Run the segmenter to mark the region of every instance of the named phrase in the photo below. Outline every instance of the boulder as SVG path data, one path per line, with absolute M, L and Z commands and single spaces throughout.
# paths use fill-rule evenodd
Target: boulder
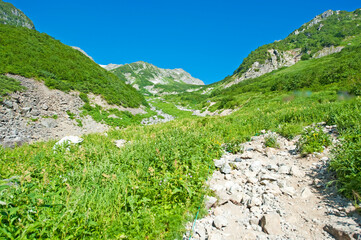
M 281 227 L 280 221 L 280 217 L 278 214 L 274 213 L 268 213 L 270 214 L 266 214 L 261 218 L 260 222 L 260 226 L 262 227 L 263 232 L 264 232 L 270 235 L 282 235 L 283 233 Z

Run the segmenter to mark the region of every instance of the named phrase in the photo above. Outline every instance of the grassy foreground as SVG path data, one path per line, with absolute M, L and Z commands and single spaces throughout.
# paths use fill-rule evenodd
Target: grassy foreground
M 359 152 L 361 127 L 361 98 L 357 97 L 342 101 L 337 92 L 332 90 L 313 93 L 308 96 L 294 96 L 290 93 L 275 93 L 259 94 L 250 101 L 244 100 L 244 106 L 237 112 L 228 117 L 188 118 L 153 126 L 133 126 L 121 131 L 110 131 L 107 136 L 98 134 L 85 136 L 82 145 L 70 147 L 70 151 L 52 149 L 55 142 L 39 143 L 14 149 L 0 149 L 0 179 L 13 178 L 11 182 L 16 183 L 19 187 L 7 186 L 4 181 L 0 184 L 0 232 L 0 238 L 11 239 L 30 239 L 39 238 L 62 239 L 181 239 L 183 224 L 192 218 L 206 191 L 202 186 L 207 177 L 209 165 L 213 166 L 212 160 L 221 156 L 221 143 L 240 141 L 246 141 L 263 129 L 270 129 L 290 138 L 301 132 L 303 127 L 315 122 L 325 121 L 329 124 L 337 124 L 344 144 L 337 148 L 335 157 L 330 167 L 337 172 L 339 188 L 347 197 L 354 197 L 353 192 L 361 193 L 361 177 Z M 125 139 L 131 141 L 119 150 L 112 141 L 117 139 Z

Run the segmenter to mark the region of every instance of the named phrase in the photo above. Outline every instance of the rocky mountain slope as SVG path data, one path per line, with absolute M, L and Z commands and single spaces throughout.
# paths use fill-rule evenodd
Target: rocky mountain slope
M 108 69 L 117 76 L 124 81 L 144 93 L 149 95 L 154 94 L 166 94 L 185 91 L 191 89 L 199 88 L 199 85 L 205 85 L 202 81 L 193 77 L 188 73 L 182 69 L 165 69 L 159 68 L 151 64 L 141 61 L 134 63 L 116 66 L 117 65 L 108 65 L 104 67 Z
M 33 23 L 23 12 L 16 8 L 10 3 L 5 2 L 1 0 L 0 1 L 0 24 L 5 24 L 24 27 L 31 29 L 35 29 L 35 27 Z
M 222 86 L 227 88 L 244 80 L 258 77 L 283 67 L 288 67 L 293 65 L 301 60 L 307 60 L 313 58 L 317 58 L 341 51 L 344 47 L 344 40 L 356 35 L 361 32 L 361 8 L 351 12 L 329 10 L 317 16 L 309 22 L 304 24 L 298 29 L 291 33 L 288 37 L 283 40 L 277 41 L 273 43 L 262 46 L 250 53 L 248 57 L 244 59 L 242 63 L 232 76 L 227 78 L 220 82 Z

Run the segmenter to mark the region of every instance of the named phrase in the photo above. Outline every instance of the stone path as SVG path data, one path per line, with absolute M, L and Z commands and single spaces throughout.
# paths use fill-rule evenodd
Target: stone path
M 141 124 L 146 125 L 150 125 L 159 123 L 163 123 L 174 120 L 175 119 L 174 116 L 165 113 L 161 110 L 156 108 L 149 102 L 148 102 L 151 107 L 151 110 L 156 112 L 158 115 L 153 116 L 149 118 L 143 119 L 141 123 Z M 161 118 L 159 117 L 157 116 L 161 116 Z
M 220 160 L 215 160 L 215 165 L 219 170 L 214 172 L 212 177 L 208 182 L 211 190 L 215 193 L 215 197 L 206 196 L 206 205 L 209 209 L 208 214 L 204 218 L 197 220 L 191 239 L 211 240 L 266 239 L 361 239 L 361 219 L 352 203 L 339 195 L 333 186 L 326 188 L 326 184 L 333 178 L 332 174 L 327 171 L 329 148 L 321 154 L 316 154 L 303 157 L 296 153 L 296 139 L 290 141 L 278 136 L 279 149 L 264 147 L 264 135 L 255 137 L 249 142 L 244 144 L 244 153 L 236 155 L 225 153 Z M 187 227 L 188 231 L 184 238 L 189 240 L 189 233 L 193 223 L 189 223 Z M 335 129 L 329 125 L 326 130 L 331 134 L 335 133 Z

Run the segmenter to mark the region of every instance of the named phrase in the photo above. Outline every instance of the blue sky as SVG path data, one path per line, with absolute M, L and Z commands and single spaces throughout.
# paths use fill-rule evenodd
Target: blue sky
M 181 68 L 208 84 L 222 79 L 233 72 L 250 52 L 260 46 L 284 38 L 290 33 L 319 14 L 329 9 L 352 11 L 361 7 L 361 2 L 354 0 L 335 1 L 331 0 L 279 1 L 240 1 L 230 0 L 214 1 L 186 0 L 182 1 L 170 0 L 104 0 L 100 1 L 86 0 L 64 0 L 60 1 L 38 0 L 4 0 L 12 3 L 32 19 L 38 31 L 47 33 L 65 44 L 82 48 L 100 64 L 116 63 L 121 64 L 142 60 L 163 68 Z

